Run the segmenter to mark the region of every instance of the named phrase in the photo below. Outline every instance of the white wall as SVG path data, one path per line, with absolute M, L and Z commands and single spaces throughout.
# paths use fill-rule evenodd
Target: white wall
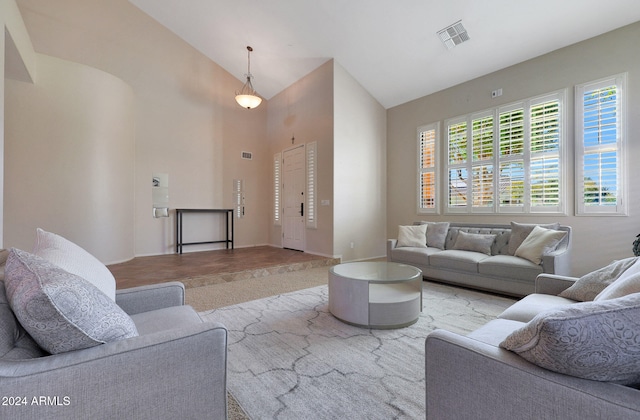
M 94 0 L 80 4 L 73 0 L 46 2 L 31 0 L 17 0 L 19 7 L 34 48 L 38 52 L 109 73 L 130 86 L 133 92 L 134 148 L 122 160 L 133 159 L 135 171 L 130 180 L 134 193 L 133 222 L 126 227 L 134 236 L 134 251 L 127 257 L 174 253 L 174 217 L 157 219 L 152 218 L 151 177 L 153 173 L 169 173 L 169 208 L 231 208 L 233 203 L 231 191 L 233 178 L 243 177 L 249 189 L 250 208 L 253 213 L 236 224 L 236 247 L 268 243 L 267 207 L 261 208 L 265 196 L 263 184 L 265 160 L 266 104 L 253 111 L 244 110 L 234 102 L 234 93 L 243 83 L 125 0 Z M 189 229 L 202 238 L 184 238 L 188 240 L 213 239 L 220 233 L 222 225 L 211 218 L 200 218 L 189 222 Z M 14 214 L 4 219 L 4 225 L 21 226 L 27 231 L 33 222 L 24 215 Z M 91 243 L 94 231 L 87 230 L 72 239 L 80 243 Z M 259 158 L 248 163 L 240 159 L 240 150 L 254 151 Z M 21 119 L 29 116 L 28 109 L 14 109 L 11 115 Z M 98 117 L 89 117 L 77 121 L 78 128 L 94 123 Z M 13 95 L 7 95 L 6 107 L 13 107 L 20 101 Z M 68 214 L 60 213 L 61 223 L 71 226 L 73 221 Z M 219 245 L 184 248 L 186 251 L 219 248 Z M 39 202 L 36 194 L 24 199 L 32 203 Z M 49 206 L 69 205 L 53 199 Z M 78 178 L 88 177 L 88 173 L 76 172 Z M 36 127 L 43 122 L 39 119 L 31 119 Z M 116 230 L 106 235 L 119 235 Z M 77 195 L 76 200 L 87 198 Z
M 0 27 L 3 31 L 0 35 L 0 160 L 0 246 L 4 246 L 4 205 L 4 153 L 5 119 L 4 111 L 5 99 L 5 78 L 33 82 L 35 73 L 35 54 L 18 8 L 14 0 L 0 0 Z
M 342 256 L 342 261 L 349 261 L 384 256 L 386 252 L 386 178 L 386 111 L 342 66 L 334 61 L 334 193 L 333 197 L 334 213 L 334 253 Z
M 32 248 L 37 227 L 58 233 L 74 241 L 104 261 L 122 261 L 130 258 L 134 251 L 133 224 L 134 194 L 132 181 L 134 174 L 134 143 L 133 94 L 131 88 L 121 80 L 93 68 L 43 55 L 37 55 L 38 79 L 36 84 L 6 80 L 6 95 L 10 99 L 6 107 L 5 176 L 5 241 L 7 245 L 27 250 Z
M 396 237 L 398 225 L 424 219 L 495 223 L 508 223 L 512 220 L 524 222 L 546 222 L 552 219 L 574 227 L 572 267 L 573 274 L 580 275 L 602 266 L 615 259 L 631 256 L 631 244 L 640 230 L 640 184 L 634 181 L 640 178 L 640 167 L 636 164 L 640 159 L 640 63 L 637 52 L 637 42 L 640 37 L 640 22 L 583 42 L 582 42 L 388 110 L 388 207 L 387 230 L 389 237 Z M 430 217 L 417 215 L 416 207 L 416 153 L 417 149 L 416 130 L 419 126 L 490 108 L 553 91 L 567 88 L 566 110 L 568 149 L 568 214 L 564 216 L 463 216 L 441 215 Z M 573 121 L 574 85 L 616 74 L 628 71 L 627 113 L 628 175 L 630 198 L 628 217 L 578 217 L 574 215 L 574 136 Z M 503 89 L 503 97 L 491 99 L 491 91 L 499 88 Z

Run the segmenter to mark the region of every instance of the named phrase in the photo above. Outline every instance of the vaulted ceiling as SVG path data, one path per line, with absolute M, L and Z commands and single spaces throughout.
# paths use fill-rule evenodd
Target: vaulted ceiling
M 333 58 L 386 108 L 395 106 L 640 20 L 640 0 L 398 0 L 128 0 L 244 82 L 247 69 L 247 46 L 252 46 L 251 69 L 256 90 L 264 97 L 269 99 L 328 60 Z M 461 20 L 468 33 L 470 40 L 449 50 L 442 43 L 436 32 Z

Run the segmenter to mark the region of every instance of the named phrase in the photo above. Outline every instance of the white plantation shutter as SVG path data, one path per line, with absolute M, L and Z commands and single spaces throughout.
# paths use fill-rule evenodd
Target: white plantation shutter
M 273 209 L 274 215 L 273 220 L 275 225 L 281 225 L 281 175 L 281 166 L 282 158 L 281 153 L 275 153 L 273 160 L 273 195 L 274 199 L 273 201 L 274 205 Z
M 510 211 L 523 211 L 525 200 L 525 178 L 524 161 L 521 159 L 516 160 L 504 161 L 500 163 L 499 188 L 499 204 L 500 208 Z
M 448 209 L 451 211 L 457 208 L 465 209 L 468 202 L 468 189 L 469 183 L 467 161 L 468 163 L 468 134 L 467 130 L 468 124 L 466 120 L 461 121 L 452 121 L 447 123 L 447 148 L 449 173 L 448 178 Z
M 472 174 L 472 196 L 471 207 L 477 209 L 493 209 L 494 199 L 493 159 L 494 153 L 494 118 L 492 113 L 482 115 L 472 116 L 471 122 Z
M 433 124 L 418 128 L 418 155 L 419 159 L 418 164 L 418 213 L 437 213 L 437 182 L 436 169 L 437 155 L 436 150 L 438 134 L 438 124 Z
M 317 202 L 317 142 L 312 142 L 307 144 L 306 151 L 307 180 L 306 203 L 306 224 L 308 228 L 317 228 L 317 208 L 316 210 Z
M 559 212 L 561 204 L 560 185 L 561 179 L 560 156 L 561 130 L 560 99 L 555 95 L 532 101 L 529 113 L 530 137 L 529 141 L 530 163 L 530 197 L 532 210 Z
M 599 214 L 627 214 L 626 187 L 623 176 L 625 161 L 624 103 L 623 98 L 626 82 L 626 74 L 576 86 L 576 150 L 577 214 Z

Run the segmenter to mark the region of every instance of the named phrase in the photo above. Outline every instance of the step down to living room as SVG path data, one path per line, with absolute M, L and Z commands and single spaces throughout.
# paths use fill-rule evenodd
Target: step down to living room
M 332 266 L 340 263 L 340 258 L 330 258 L 307 253 L 267 246 L 258 246 L 254 247 L 218 250 L 143 257 L 137 257 L 127 262 L 109 265 L 109 269 L 114 275 L 118 289 L 165 282 L 172 281 L 180 281 L 188 288 L 217 284 L 290 272 L 325 266 Z

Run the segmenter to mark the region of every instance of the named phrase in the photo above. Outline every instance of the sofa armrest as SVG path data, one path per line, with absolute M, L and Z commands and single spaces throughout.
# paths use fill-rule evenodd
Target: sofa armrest
M 387 261 L 392 261 L 391 251 L 396 247 L 397 243 L 397 239 L 388 239 L 387 242 Z
M 0 394 L 6 396 L 24 396 L 29 404 L 17 407 L 2 407 L 1 412 L 9 418 L 20 419 L 40 418 L 55 419 L 89 418 L 94 419 L 134 418 L 143 419 L 210 418 L 225 419 L 227 412 L 226 379 L 227 349 L 227 330 L 219 323 L 202 322 L 184 327 L 113 342 L 82 350 L 26 360 L 10 361 L 0 359 Z M 49 404 L 32 404 L 33 398 L 50 397 Z
M 549 371 L 533 365 L 512 352 L 444 330 L 436 330 L 428 335 L 425 344 L 426 416 L 429 420 L 486 419 L 553 419 L 636 418 L 640 413 L 640 391 L 617 384 L 585 380 Z
M 565 239 L 563 239 L 555 250 L 542 256 L 542 265 L 544 273 L 555 274 L 567 276 L 571 273 L 571 259 L 572 237 L 572 231 L 571 227 L 565 226 L 561 226 L 560 229 L 567 232 Z
M 116 290 L 116 302 L 127 314 L 131 315 L 135 314 L 173 306 L 179 306 L 184 305 L 185 299 L 185 294 L 184 285 L 179 282 L 168 282 L 151 285 Z
M 552 295 L 556 296 L 569 287 L 574 284 L 577 278 L 573 277 L 543 273 L 537 276 L 535 282 L 535 293 Z

